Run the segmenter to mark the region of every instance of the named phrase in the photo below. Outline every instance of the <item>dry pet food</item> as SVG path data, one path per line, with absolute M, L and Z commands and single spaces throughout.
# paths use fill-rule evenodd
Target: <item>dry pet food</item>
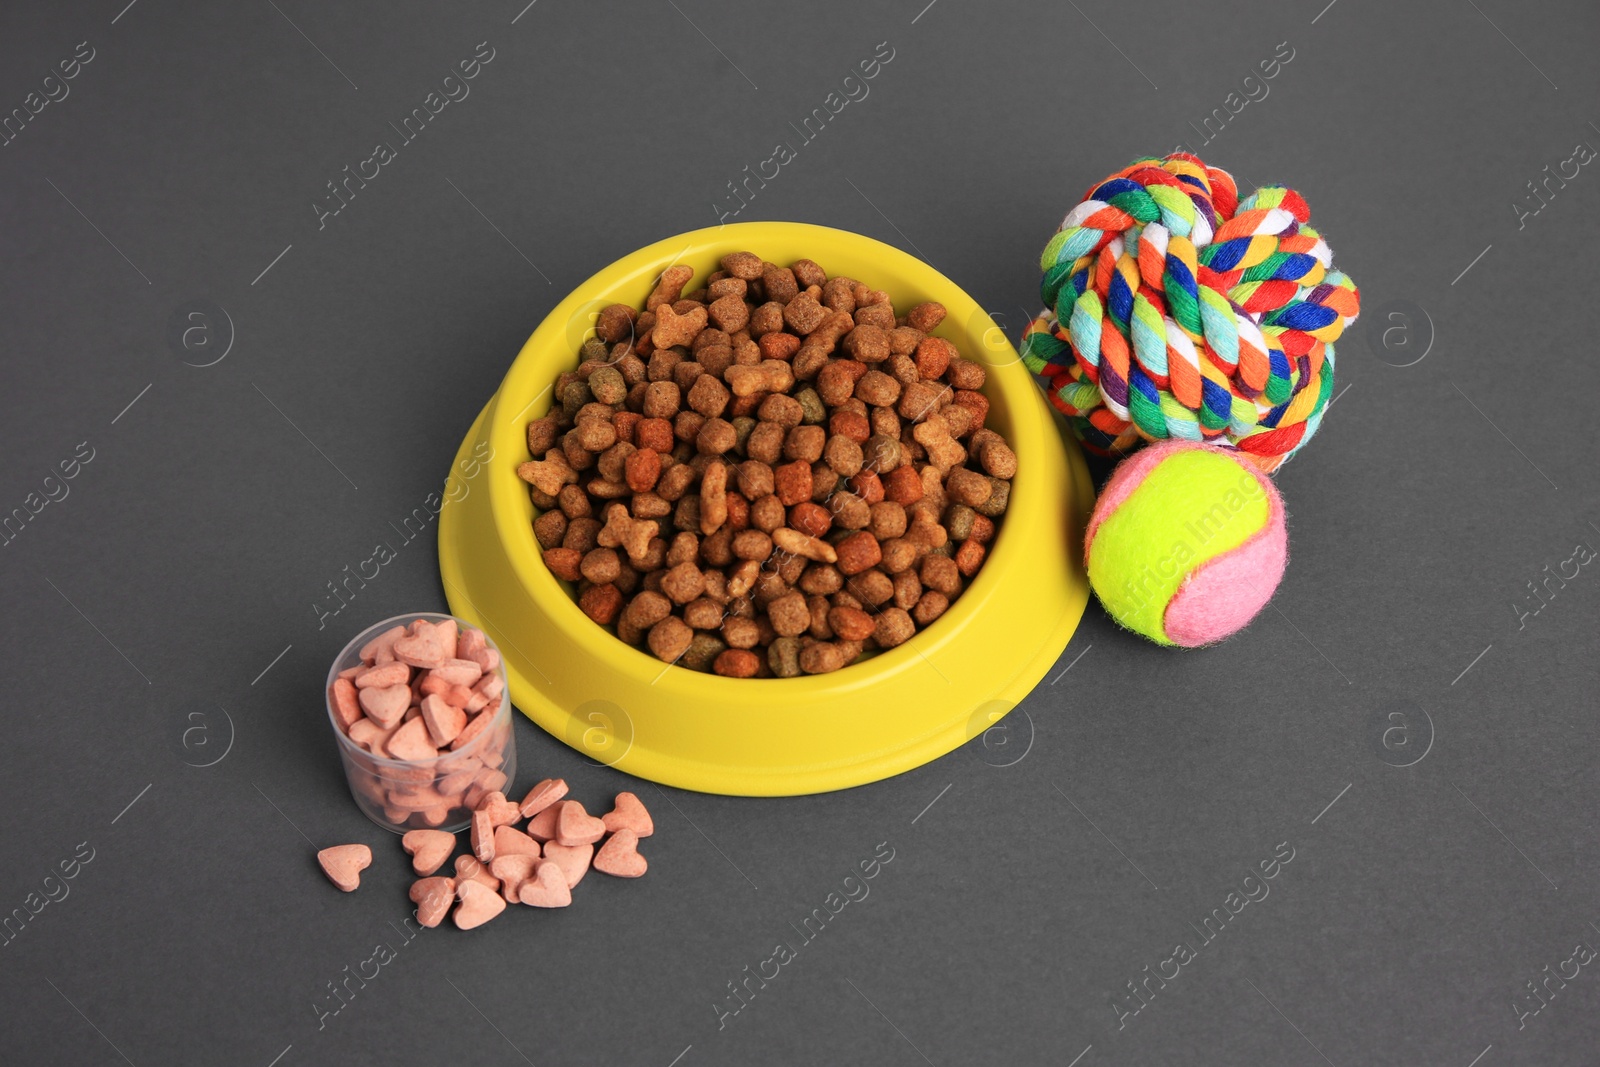
M 837 671 L 871 652 L 895 647 L 942 616 L 980 569 L 1008 504 L 1018 456 L 1000 435 L 986 427 L 985 369 L 933 332 L 945 317 L 943 305 L 922 302 L 897 315 L 890 295 L 803 259 L 785 267 L 741 251 L 726 256 L 701 288 L 685 292 L 694 272 L 683 264 L 667 268 L 642 311 L 619 303 L 604 308 L 574 370 L 556 379 L 552 412 L 527 426 L 530 460 L 517 468 L 538 510 L 533 530 L 550 572 L 573 586 L 579 607 L 591 620 L 664 661 L 732 677 L 788 677 Z M 624 840 L 603 861 L 621 871 L 634 867 Z

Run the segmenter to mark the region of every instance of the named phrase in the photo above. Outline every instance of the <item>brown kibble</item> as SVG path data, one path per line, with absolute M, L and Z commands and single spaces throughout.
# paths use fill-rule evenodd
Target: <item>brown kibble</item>
M 866 371 L 855 384 L 854 395 L 865 403 L 877 407 L 888 407 L 894 405 L 900 398 L 903 392 L 901 383 L 889 375 L 875 369 Z
M 891 341 L 889 333 L 880 327 L 871 325 L 857 325 L 843 338 L 843 348 L 853 358 L 864 363 L 879 363 L 889 358 L 891 354 Z
M 613 582 L 620 574 L 621 564 L 615 551 L 610 548 L 595 548 L 584 556 L 580 564 L 580 574 L 587 580 L 597 585 Z
M 849 479 L 849 483 L 854 493 L 869 505 L 881 501 L 884 497 L 884 490 L 881 480 L 875 471 L 869 467 L 863 469 Z
M 807 630 L 811 622 L 811 614 L 804 594 L 797 591 L 790 591 L 772 601 L 767 607 L 767 615 L 775 631 L 781 636 L 797 636 Z
M 652 449 L 645 448 L 637 450 L 627 456 L 624 465 L 626 481 L 630 489 L 637 493 L 646 492 L 654 488 L 662 470 L 661 455 Z
M 734 365 L 725 372 L 724 378 L 735 397 L 749 397 L 763 393 L 782 393 L 794 385 L 794 375 L 789 365 L 780 360 L 767 359 L 755 366 Z
M 595 327 L 597 337 L 608 344 L 618 343 L 631 339 L 636 315 L 635 310 L 628 305 L 617 303 L 603 308 L 598 314 Z
M 813 491 L 812 471 L 809 462 L 801 459 L 778 467 L 774 470 L 775 492 L 780 503 L 786 507 L 794 505 L 810 499 Z
M 855 284 L 851 279 L 843 277 L 834 277 L 822 284 L 821 302 L 830 309 L 851 313 L 855 310 L 856 305 L 855 294 Z
M 793 397 L 781 394 L 775 394 L 764 398 L 757 412 L 758 418 L 763 422 L 776 424 L 787 430 L 800 425 L 804 417 L 804 410 L 798 400 Z
M 791 269 L 798 284 L 806 287 L 823 285 L 827 279 L 826 271 L 814 261 L 809 259 L 802 259 L 797 261 L 792 265 Z
M 943 594 L 937 591 L 931 590 L 924 592 L 910 611 L 913 619 L 920 626 L 926 627 L 942 615 L 949 607 L 949 599 Z
M 647 641 L 650 651 L 659 659 L 669 663 L 677 661 L 688 649 L 694 637 L 694 631 L 678 617 L 669 615 L 650 629 Z
M 767 300 L 786 304 L 800 293 L 800 286 L 793 271 L 788 268 L 772 267 L 765 270 L 762 275 L 762 284 Z
M 808 292 L 802 292 L 784 306 L 784 322 L 797 334 L 803 336 L 809 335 L 813 331 L 828 317 L 828 310 L 814 297 Z
M 944 594 L 948 597 L 958 594 L 962 587 L 962 577 L 955 560 L 949 557 L 930 553 L 923 558 L 919 572 L 922 583 L 927 588 Z
M 980 542 L 969 540 L 962 543 L 955 553 L 953 559 L 960 573 L 969 578 L 976 574 L 981 566 L 986 554 L 986 549 Z
M 886 500 L 892 501 L 902 506 L 913 504 L 922 498 L 924 494 L 921 480 L 916 471 L 909 465 L 897 467 L 883 476 L 884 494 Z
M 527 427 L 527 441 L 530 454 L 540 458 L 553 446 L 561 432 L 555 417 L 547 416 L 531 421 Z
M 763 334 L 758 341 L 758 347 L 762 359 L 770 359 L 784 361 L 792 360 L 803 345 L 801 339 L 793 334 L 780 331 Z
M 533 523 L 534 534 L 542 548 L 552 548 L 560 546 L 566 530 L 567 518 L 559 509 L 542 513 Z
M 771 541 L 779 550 L 817 562 L 834 563 L 838 558 L 836 548 L 818 538 L 790 528 L 780 528 L 772 532 Z
M 718 456 L 733 450 L 737 446 L 738 434 L 732 424 L 722 418 L 714 417 L 704 420 L 695 437 L 695 443 L 698 451 L 707 455 Z
M 753 619 L 734 616 L 730 616 L 723 622 L 721 631 L 723 638 L 730 647 L 741 649 L 753 648 L 758 642 L 760 637 L 760 627 Z
M 705 586 L 704 576 L 694 562 L 683 562 L 666 570 L 661 579 L 661 591 L 675 603 L 681 605 L 687 604 L 703 594 Z
M 568 581 L 577 581 L 581 575 L 580 566 L 585 555 L 575 549 L 562 547 L 547 550 L 542 554 L 544 562 L 551 572 L 561 579 Z
M 937 412 L 942 401 L 949 392 L 949 387 L 940 383 L 921 381 L 905 386 L 896 409 L 899 415 L 914 422 L 920 421 Z
M 622 611 L 623 595 L 614 584 L 607 584 L 593 585 L 580 594 L 578 602 L 580 609 L 592 620 L 601 625 L 608 625 L 614 622 Z
M 712 671 L 721 676 L 737 678 L 753 678 L 759 669 L 761 661 L 759 656 L 747 649 L 729 648 L 718 654 L 712 665 Z
M 709 319 L 720 329 L 731 334 L 743 329 L 748 325 L 750 314 L 749 309 L 741 295 L 730 294 L 721 297 L 712 302 L 708 309 Z
M 765 560 L 771 555 L 773 542 L 768 532 L 758 528 L 748 528 L 733 535 L 731 546 L 732 555 L 736 558 L 759 563 Z
M 1003 514 L 1008 506 L 1012 483 L 1004 479 L 991 478 L 992 493 L 984 503 L 975 506 L 975 510 L 982 516 L 996 518 Z
M 767 653 L 768 666 L 774 676 L 782 678 L 799 676 L 802 672 L 799 663 L 799 655 L 801 648 L 800 639 L 791 637 L 779 637 L 768 646 Z
M 708 319 L 707 309 L 702 305 L 696 304 L 683 313 L 676 311 L 672 305 L 664 304 L 655 309 L 656 319 L 649 337 L 656 349 L 689 345 L 700 331 L 706 327 Z
M 731 276 L 747 281 L 752 281 L 763 276 L 763 262 L 759 256 L 747 251 L 739 251 L 724 256 L 721 261 L 721 268 Z
M 911 617 L 904 609 L 892 606 L 882 610 L 876 620 L 874 638 L 879 646 L 886 649 L 896 647 L 910 638 L 915 633 L 915 625 Z
M 671 602 L 664 596 L 659 593 L 646 590 L 636 595 L 624 611 L 624 616 L 630 624 L 642 631 L 649 629 L 670 615 L 672 608 Z
M 712 419 L 722 415 L 729 401 L 731 394 L 725 385 L 716 377 L 707 372 L 696 377 L 687 394 L 687 402 L 693 410 L 708 419 Z
M 903 506 L 894 500 L 886 499 L 870 506 L 868 530 L 882 543 L 890 539 L 901 537 L 907 528 L 907 515 Z
M 798 665 L 803 672 L 809 674 L 829 673 L 841 669 L 847 662 L 841 649 L 829 642 L 819 641 L 801 648 L 798 658 Z
M 562 486 L 577 482 L 578 474 L 567 461 L 562 452 L 554 449 L 547 453 L 550 458 L 545 460 L 524 462 L 518 466 L 517 473 L 520 478 L 551 497 L 559 493 Z
M 951 471 L 946 482 L 946 490 L 951 500 L 976 509 L 987 502 L 993 493 L 995 485 L 988 477 L 965 468 L 960 468 Z
M 877 565 L 882 559 L 881 548 L 876 538 L 866 531 L 857 531 L 837 543 L 834 547 L 837 557 L 837 566 L 841 573 L 847 576 L 855 575 Z
M 871 569 L 847 579 L 846 590 L 863 604 L 877 607 L 886 603 L 892 598 L 894 590 L 892 579 L 880 570 Z
M 784 445 L 784 455 L 786 459 L 815 463 L 822 457 L 827 438 L 826 430 L 822 426 L 808 425 L 796 425 L 787 432 Z
M 822 456 L 830 468 L 842 476 L 849 477 L 855 474 L 861 469 L 864 462 L 863 450 L 858 442 L 842 434 L 836 433 L 827 440 Z
M 872 617 L 862 610 L 843 607 L 834 607 L 828 613 L 828 622 L 837 637 L 845 640 L 862 641 L 873 635 L 876 625 Z
M 988 474 L 996 478 L 1007 479 L 1015 477 L 1017 470 L 1017 458 L 1015 452 L 1002 440 L 988 440 L 977 454 L 978 460 Z
M 679 298 L 683 288 L 693 276 L 693 269 L 686 265 L 678 264 L 669 267 L 663 272 L 655 288 L 646 300 L 646 311 L 658 311 L 661 306 L 674 304 Z
M 896 537 L 882 543 L 882 569 L 892 575 L 898 575 L 912 568 L 921 553 L 917 544 L 903 537 Z
M 986 382 L 986 373 L 982 364 L 962 358 L 955 358 L 950 361 L 945 373 L 946 379 L 954 389 L 972 391 L 980 390 Z
M 685 622 L 696 630 L 714 630 L 720 627 L 725 614 L 722 605 L 707 597 L 701 597 L 684 606 L 683 617 Z
M 793 506 L 789 513 L 789 526 L 808 537 L 819 538 L 826 534 L 833 524 L 833 514 L 828 508 L 812 501 L 805 501 Z
M 651 382 L 646 386 L 643 398 L 642 412 L 647 418 L 671 420 L 681 409 L 681 390 L 675 382 L 664 380 Z
M 944 374 L 951 361 L 960 357 L 955 346 L 942 338 L 929 336 L 923 339 L 918 345 L 915 351 L 915 363 L 918 373 L 925 379 L 935 379 Z
M 775 492 L 760 498 L 751 504 L 750 513 L 750 523 L 752 527 L 770 533 L 783 525 L 786 517 L 786 508 Z
M 858 307 L 854 314 L 855 322 L 859 325 L 871 325 L 876 326 L 886 331 L 894 329 L 897 325 L 895 314 L 892 305 L 885 303 L 878 303 Z
M 909 310 L 906 317 L 908 326 L 924 333 L 932 331 L 943 321 L 946 315 L 946 310 L 942 304 L 935 302 L 927 302 L 916 305 Z

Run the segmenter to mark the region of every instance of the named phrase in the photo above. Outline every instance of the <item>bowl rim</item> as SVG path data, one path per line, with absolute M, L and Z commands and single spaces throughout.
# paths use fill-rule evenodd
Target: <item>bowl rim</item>
M 949 277 L 908 252 L 854 231 L 800 222 L 760 221 L 701 228 L 657 241 L 616 259 L 578 285 L 548 312 L 517 354 L 498 389 L 486 439 L 519 439 L 525 443 L 512 462 L 494 462 L 488 484 L 491 514 L 512 570 L 528 596 L 563 630 L 591 633 L 596 640 L 579 640 L 598 665 L 643 685 L 661 687 L 664 696 L 729 700 L 753 696 L 819 700 L 870 687 L 925 665 L 935 667 L 936 653 L 982 622 L 980 612 L 1010 568 L 1027 564 L 1010 549 L 1022 539 L 1005 537 L 1007 527 L 1018 521 L 1044 521 L 1042 472 L 1027 458 L 1040 448 L 1054 446 L 1048 411 L 1038 404 L 1037 387 L 1009 340 L 987 311 Z M 557 375 L 578 365 L 578 352 L 558 349 L 570 336 L 569 322 L 586 307 L 629 301 L 617 296 L 620 290 L 653 281 L 680 258 L 758 249 L 774 230 L 792 235 L 815 234 L 818 244 L 844 242 L 864 258 L 880 260 L 902 288 L 918 288 L 946 306 L 946 323 L 962 322 L 956 344 L 961 356 L 981 363 L 986 368 L 985 396 L 1003 395 L 1012 428 L 1006 439 L 1020 459 L 1008 507 L 980 571 L 940 618 L 900 645 L 834 672 L 788 678 L 730 678 L 667 664 L 591 620 L 545 565 L 524 508 L 537 512 L 514 468 L 524 454 L 529 411 L 545 402 Z M 985 340 L 976 353 L 967 337 L 979 330 Z M 689 284 L 702 280 L 708 271 L 697 269 Z M 519 408 L 512 406 L 524 396 L 534 397 Z M 513 438 L 507 424 L 518 419 Z

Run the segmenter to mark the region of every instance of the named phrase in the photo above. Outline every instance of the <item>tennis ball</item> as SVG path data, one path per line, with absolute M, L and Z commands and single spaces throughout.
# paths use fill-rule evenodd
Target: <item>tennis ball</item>
M 1085 556 L 1090 582 L 1103 606 L 1116 621 L 1162 645 L 1196 647 L 1220 641 L 1243 628 L 1266 604 L 1279 583 L 1287 562 L 1287 538 L 1282 500 L 1269 478 L 1225 449 L 1184 441 L 1169 441 L 1144 448 L 1120 464 L 1106 484 L 1092 512 L 1085 535 Z

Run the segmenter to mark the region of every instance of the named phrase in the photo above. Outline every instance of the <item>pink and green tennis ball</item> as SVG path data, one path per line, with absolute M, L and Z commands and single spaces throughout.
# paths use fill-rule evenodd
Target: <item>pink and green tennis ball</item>
M 1143 448 L 1118 466 L 1106 484 L 1092 512 L 1085 535 L 1085 555 L 1090 582 L 1103 606 L 1120 624 L 1166 646 L 1197 647 L 1220 641 L 1243 628 L 1267 603 L 1279 583 L 1287 562 L 1287 539 L 1282 501 L 1274 485 L 1263 473 L 1223 449 L 1185 441 L 1170 441 Z

